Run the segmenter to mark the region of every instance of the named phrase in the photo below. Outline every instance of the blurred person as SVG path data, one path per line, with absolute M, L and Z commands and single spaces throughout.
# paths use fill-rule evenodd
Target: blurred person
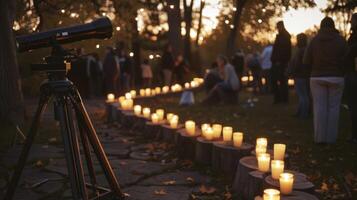
M 211 72 L 212 76 L 216 75 L 218 80 L 216 84 L 209 92 L 207 96 L 203 101 L 202 103 L 205 104 L 211 104 L 218 103 L 221 101 L 223 101 L 231 103 L 236 103 L 237 101 L 237 93 L 239 89 L 239 81 L 234 69 L 234 67 L 229 63 L 227 58 L 225 56 L 219 55 L 216 60 L 217 66 L 217 75 L 215 72 Z
M 149 88 L 151 87 L 153 75 L 151 65 L 150 67 L 149 61 L 148 59 L 144 59 L 142 64 L 141 65 L 142 77 L 143 83 L 143 87 L 145 88 Z
M 161 65 L 162 71 L 164 78 L 164 84 L 166 85 L 170 85 L 171 83 L 172 75 L 172 71 L 175 63 L 174 61 L 174 57 L 172 53 L 172 46 L 170 45 L 168 45 L 166 46 L 161 59 Z
M 263 50 L 260 56 L 261 73 L 260 77 L 262 78 L 260 79 L 265 79 L 265 83 L 263 84 L 262 82 L 262 93 L 269 93 L 271 90 L 271 70 L 272 66 L 271 57 L 273 49 L 273 46 L 270 44 L 268 44 Z
M 260 64 L 259 55 L 258 53 L 253 53 L 255 54 L 249 54 L 247 57 L 247 67 L 251 72 L 253 77 L 253 81 L 251 83 L 252 88 L 253 86 L 254 93 L 259 93 L 257 92 L 261 91 L 261 78 L 260 76 L 261 72 L 261 68 Z
M 184 84 L 185 80 L 185 75 L 187 71 L 188 73 L 188 65 L 184 58 L 182 54 L 178 54 L 177 59 L 176 58 L 173 70 L 173 76 L 174 83 L 178 83 L 182 85 Z
M 286 70 L 291 57 L 291 36 L 285 28 L 283 21 L 279 21 L 277 24 L 278 33 L 275 40 L 271 57 L 272 66 L 271 70 L 272 90 L 274 94 L 274 104 L 283 103 L 288 103 L 288 81 L 287 77 L 285 73 Z
M 297 34 L 297 50 L 293 56 L 289 66 L 291 75 L 294 79 L 296 93 L 298 97 L 298 107 L 297 111 L 295 115 L 296 117 L 304 119 L 308 118 L 309 114 L 310 106 L 310 95 L 309 83 L 311 68 L 307 65 L 303 64 L 303 59 L 308 40 L 307 35 L 303 33 Z
M 210 67 L 210 69 L 207 69 L 206 72 L 207 72 L 204 77 L 204 84 L 206 91 L 207 95 L 211 89 L 218 83 L 223 81 L 220 77 L 218 71 L 218 67 L 217 62 L 213 62 Z
M 71 81 L 75 84 L 78 90 L 83 98 L 88 98 L 89 96 L 89 85 L 88 87 L 89 77 L 87 71 L 87 58 L 84 54 L 84 49 L 82 48 L 77 48 L 76 51 L 77 57 L 79 58 L 74 61 L 68 76 Z
M 243 75 L 245 63 L 245 56 L 243 50 L 239 49 L 238 49 L 236 53 L 233 56 L 231 60 L 232 65 L 233 65 L 237 75 L 237 76 L 240 81 Z
M 319 31 L 306 48 L 304 56 L 303 63 L 311 66 L 311 73 L 310 84 L 313 100 L 314 122 L 314 139 L 315 143 L 323 144 L 330 143 L 335 143 L 338 135 L 338 125 L 340 110 L 340 106 L 344 85 L 344 79 L 343 60 L 348 48 L 346 42 L 336 29 L 333 19 L 329 17 L 325 17 L 321 22 Z
M 118 59 L 118 60 L 120 68 L 120 80 L 121 94 L 122 94 L 129 91 L 131 86 L 132 70 L 132 62 L 130 57 L 128 56 L 126 50 L 125 52 L 124 44 L 121 42 L 118 46 L 118 43 L 115 51 Z
M 103 73 L 103 69 L 102 62 L 100 61 L 98 53 L 92 53 L 94 54 L 89 54 L 87 57 L 87 73 L 89 78 L 89 82 L 90 94 L 92 96 L 100 97 L 103 93 L 102 92 Z
M 104 82 L 105 90 L 106 94 L 110 93 L 114 93 L 116 95 L 120 94 L 119 93 L 118 82 L 120 74 L 120 66 L 116 59 L 116 55 L 112 47 L 107 47 L 106 49 L 106 53 L 105 58 L 103 64 Z
M 346 66 L 345 87 L 345 91 L 348 103 L 352 125 L 352 133 L 350 141 L 354 143 L 357 143 L 357 13 L 352 14 L 351 24 L 351 28 L 352 32 L 348 40 L 348 44 L 349 48 L 348 52 L 345 58 Z

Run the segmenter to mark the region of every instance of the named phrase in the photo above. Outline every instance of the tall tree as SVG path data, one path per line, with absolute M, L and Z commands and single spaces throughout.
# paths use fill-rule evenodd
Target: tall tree
M 165 8 L 166 13 L 167 11 L 168 20 L 168 24 L 169 28 L 168 33 L 168 39 L 169 43 L 173 48 L 173 52 L 174 54 L 178 54 L 181 50 L 181 38 L 181 15 L 180 4 L 180 0 L 167 0 L 167 5 Z
M 0 22 L 1 26 L 0 31 L 0 94 L 0 118 L 1 122 L 16 124 L 18 124 L 22 122 L 24 112 L 23 105 L 23 100 L 20 81 L 19 71 L 17 63 L 15 41 L 12 28 L 14 21 L 16 8 L 15 1 L 0 1 Z
M 201 32 L 202 24 L 202 20 L 203 10 L 205 6 L 205 0 L 201 0 L 200 3 L 199 15 L 198 22 L 197 33 L 195 42 L 196 46 L 197 48 L 199 44 L 199 42 Z
M 184 37 L 184 57 L 189 61 L 191 61 L 191 36 L 190 36 L 192 25 L 192 13 L 194 0 L 190 0 L 189 4 L 188 2 L 187 4 L 187 0 L 183 0 L 184 12 L 184 13 L 185 30 L 186 30 Z

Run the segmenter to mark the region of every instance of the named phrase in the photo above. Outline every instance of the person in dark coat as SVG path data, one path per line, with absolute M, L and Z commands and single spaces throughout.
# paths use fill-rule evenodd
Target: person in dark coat
M 339 33 L 335 26 L 333 19 L 329 17 L 325 17 L 321 22 L 320 29 L 315 37 L 310 42 L 305 51 L 303 63 L 311 66 L 311 71 L 310 86 L 313 99 L 314 123 L 314 139 L 316 143 L 324 144 L 329 143 L 335 143 L 338 135 L 338 126 L 341 100 L 344 87 L 344 58 L 348 50 L 347 43 L 343 37 Z
M 120 70 L 119 65 L 115 57 L 116 56 L 114 51 L 112 47 L 107 47 L 106 50 L 106 54 L 103 65 L 104 80 L 105 90 L 107 94 L 109 93 L 113 93 L 117 95 L 119 94 L 118 87 L 117 89 L 118 83 L 119 74 Z
M 231 62 L 234 67 L 239 80 L 242 78 L 245 64 L 245 56 L 242 50 L 240 49 L 238 49 L 236 53 L 233 56 L 231 60 Z
M 286 70 L 291 57 L 291 37 L 287 30 L 285 29 L 283 21 L 279 21 L 277 24 L 278 33 L 274 42 L 272 56 L 271 55 L 272 67 L 271 71 L 272 79 L 272 88 L 274 95 L 274 103 L 288 103 L 288 80 L 286 74 Z
M 174 82 L 183 85 L 185 81 L 185 75 L 187 71 L 188 73 L 188 65 L 183 56 L 180 54 L 179 56 L 178 54 L 176 61 L 175 60 L 175 65 L 173 71 Z
M 165 50 L 163 53 L 161 60 L 161 66 L 164 78 L 164 84 L 166 85 L 170 85 L 171 83 L 172 75 L 172 71 L 175 64 L 174 57 L 172 53 L 172 49 L 171 45 L 167 45 L 165 48 Z
M 297 50 L 292 59 L 290 63 L 290 74 L 294 79 L 296 93 L 299 99 L 298 102 L 298 108 L 295 116 L 299 118 L 305 119 L 309 116 L 310 104 L 310 96 L 309 81 L 311 69 L 309 65 L 307 65 L 303 64 L 303 59 L 305 51 L 307 44 L 307 35 L 303 33 L 301 33 L 297 35 Z
M 352 125 L 352 133 L 351 142 L 356 143 L 357 143 L 357 13 L 352 14 L 351 27 L 352 32 L 348 40 L 348 44 L 349 48 L 348 52 L 345 58 L 346 64 L 345 89 L 346 97 L 347 97 L 350 114 Z
M 79 47 L 76 51 L 78 58 L 73 63 L 71 69 L 69 73 L 69 78 L 76 86 L 78 90 L 83 98 L 89 98 L 89 93 L 90 95 L 89 88 L 89 78 L 87 68 L 87 58 L 84 54 L 84 49 Z

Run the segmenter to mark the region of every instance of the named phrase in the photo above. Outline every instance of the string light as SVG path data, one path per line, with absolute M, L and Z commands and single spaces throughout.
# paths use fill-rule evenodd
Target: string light
M 97 43 L 96 48 L 99 49 L 100 47 L 99 43 L 98 45 Z
M 236 7 L 233 7 L 233 10 L 234 12 L 238 10 L 237 9 Z
M 65 13 L 65 10 L 63 9 L 61 9 L 61 13 Z
M 262 23 L 262 19 L 258 19 L 258 23 Z
M 132 53 L 131 51 L 129 54 L 130 57 L 133 57 L 134 55 L 133 51 Z
M 234 25 L 232 23 L 230 26 L 231 29 L 234 29 Z
M 229 24 L 229 20 L 225 20 L 225 24 Z
M 169 9 L 174 9 L 176 7 L 173 5 L 168 6 L 171 8 Z
M 121 29 L 118 25 L 116 28 L 116 31 L 120 31 Z
M 154 57 L 155 56 L 151 54 L 150 56 L 149 54 L 149 59 L 153 59 Z

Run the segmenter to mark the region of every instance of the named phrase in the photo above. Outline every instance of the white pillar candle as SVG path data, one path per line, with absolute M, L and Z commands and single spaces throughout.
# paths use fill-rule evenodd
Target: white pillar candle
M 217 139 L 221 137 L 222 129 L 222 125 L 220 124 L 213 124 L 212 127 L 214 134 L 214 138 Z
M 134 104 L 133 99 L 127 99 L 125 100 L 127 103 L 127 109 L 125 110 L 132 110 L 133 108 L 133 102 Z
M 144 109 L 143 107 L 143 116 L 148 119 L 150 118 L 150 112 L 151 114 L 150 108 L 145 107 Z
M 195 131 L 196 127 L 195 122 L 191 120 L 189 120 L 185 122 L 185 128 L 187 133 L 192 136 L 195 135 Z
M 243 133 L 241 132 L 237 132 L 233 133 L 233 144 L 234 146 L 239 148 L 240 147 L 242 146 L 243 140 Z
M 177 128 L 178 124 L 179 117 L 176 115 L 175 115 L 171 118 L 170 123 L 170 127 L 173 128 Z
M 157 108 L 156 113 L 158 116 L 159 121 L 165 120 L 164 119 L 164 110 L 162 109 L 158 109 Z
M 135 90 L 131 90 L 130 93 L 132 98 L 135 98 L 136 96 L 136 91 Z
M 139 92 L 140 96 L 145 96 L 145 89 L 140 89 Z
M 174 92 L 176 92 L 176 85 L 172 85 L 171 87 L 171 91 Z
M 193 88 L 197 87 L 197 83 L 195 81 L 191 81 L 190 84 L 191 87 Z
M 255 149 L 256 157 L 260 156 L 259 155 L 259 154 L 266 153 L 267 149 L 267 147 L 265 146 L 260 145 L 256 145 Z
M 150 88 L 146 88 L 145 91 L 145 96 L 151 96 L 151 89 Z
M 210 127 L 208 127 L 205 131 L 205 136 L 204 134 L 205 139 L 210 141 L 214 139 L 214 133 L 212 128 Z
M 268 172 L 270 167 L 270 154 L 264 153 L 262 153 L 258 155 L 258 170 L 262 172 Z
M 275 189 L 265 189 L 264 192 L 263 196 L 263 200 L 280 200 L 280 191 Z
M 124 96 L 120 96 L 118 99 L 119 104 L 121 105 L 125 99 L 125 97 Z
M 160 94 L 161 92 L 161 88 L 160 87 L 156 87 L 155 90 L 156 94 Z
M 156 95 L 156 90 L 154 89 L 151 90 L 151 95 L 154 96 Z
M 206 130 L 210 127 L 210 124 L 204 123 L 206 124 L 202 124 L 201 127 L 201 132 L 203 137 L 205 137 Z
M 231 142 L 232 140 L 233 128 L 231 127 L 226 126 L 228 127 L 223 127 L 223 141 L 226 142 Z
M 136 116 L 140 116 L 141 115 L 141 111 L 142 107 L 139 105 L 135 105 L 134 108 L 134 113 Z
M 164 86 L 162 89 L 163 94 L 164 93 L 168 93 L 169 91 L 169 86 Z
M 128 93 L 125 93 L 125 98 L 127 99 L 131 99 L 132 97 L 131 93 L 130 92 L 126 92 Z
M 110 102 L 114 102 L 115 96 L 113 93 L 109 93 L 107 96 L 107 101 Z
M 167 113 L 166 118 L 169 123 L 170 121 L 174 115 L 173 113 Z
M 294 175 L 290 173 L 283 173 L 281 174 L 280 175 L 279 181 L 280 185 L 280 190 L 282 194 L 289 194 L 291 193 L 293 189 Z
M 158 124 L 159 122 L 159 115 L 158 117 L 157 113 L 153 113 L 151 116 L 151 120 L 153 124 Z
M 284 161 L 278 160 L 272 160 L 271 163 L 271 170 L 272 178 L 278 180 L 280 178 L 280 174 L 284 172 Z
M 285 144 L 274 144 L 274 160 L 284 160 L 285 156 L 286 146 Z
M 189 89 L 190 87 L 190 83 L 186 82 L 185 85 L 184 83 L 185 89 Z
M 259 144 L 259 146 L 263 146 L 267 147 L 268 143 L 267 138 L 258 138 L 257 137 L 256 142 L 257 147 Z

